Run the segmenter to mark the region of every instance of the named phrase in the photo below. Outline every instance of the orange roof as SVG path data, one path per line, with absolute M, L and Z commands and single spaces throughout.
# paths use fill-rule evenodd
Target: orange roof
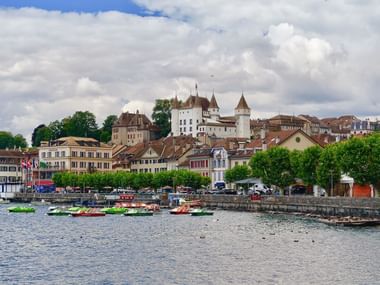
M 246 109 L 250 110 L 250 109 L 245 99 L 243 94 L 242 94 L 238 104 L 236 108 L 234 109 Z

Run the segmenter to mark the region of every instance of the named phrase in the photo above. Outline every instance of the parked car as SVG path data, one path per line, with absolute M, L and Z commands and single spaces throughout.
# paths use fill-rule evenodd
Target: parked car
M 294 185 L 293 185 L 286 189 L 285 189 L 284 193 L 285 195 L 289 195 L 289 188 L 290 190 L 291 195 L 302 195 L 306 194 L 307 190 L 306 186 L 298 184 Z
M 273 191 L 271 188 L 264 184 L 260 183 L 257 183 L 250 187 L 248 192 L 249 196 L 251 194 L 260 193 L 262 195 L 271 195 Z

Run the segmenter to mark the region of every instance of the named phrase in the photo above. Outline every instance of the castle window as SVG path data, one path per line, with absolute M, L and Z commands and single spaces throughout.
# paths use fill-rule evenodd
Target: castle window
M 180 120 L 180 125 L 182 125 L 182 120 Z
M 191 118 L 189 124 L 191 125 L 192 124 L 192 120 Z
M 182 124 L 186 125 L 186 119 L 182 120 L 185 122 Z
M 186 132 L 186 127 L 184 127 L 184 132 Z
M 190 126 L 189 131 L 192 132 L 192 127 L 191 128 Z

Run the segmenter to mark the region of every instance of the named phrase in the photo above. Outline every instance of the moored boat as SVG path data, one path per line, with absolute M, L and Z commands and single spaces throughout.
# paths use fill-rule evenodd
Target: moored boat
M 33 213 L 35 212 L 35 208 L 31 207 L 13 206 L 15 207 L 9 207 L 8 210 L 10 213 Z
M 63 208 L 54 208 L 56 209 L 52 209 L 47 212 L 47 215 L 50 216 L 69 216 L 72 212 L 67 209 Z
M 86 210 L 79 210 L 81 211 L 71 213 L 71 216 L 76 217 L 101 217 L 106 215 L 106 214 L 95 209 L 90 209 Z
M 145 209 L 152 212 L 159 212 L 160 210 L 160 206 L 157 204 L 149 204 L 145 206 Z
M 124 214 L 127 210 L 126 208 L 122 207 L 112 207 L 110 208 L 104 208 L 100 210 L 102 212 L 106 214 Z
M 178 207 L 177 207 L 171 210 L 169 210 L 170 215 L 171 214 L 178 215 L 185 215 L 190 214 L 190 206 L 188 205 L 183 205 Z
M 195 209 L 190 212 L 190 214 L 193 216 L 210 216 L 214 214 L 212 211 L 209 211 L 205 209 Z
M 135 208 L 137 209 L 132 209 L 128 210 L 125 214 L 124 212 L 124 216 L 153 216 L 153 212 L 149 211 L 145 210 L 147 209 Z
M 10 202 L 10 201 L 6 199 L 0 198 L 0 204 L 9 204 Z

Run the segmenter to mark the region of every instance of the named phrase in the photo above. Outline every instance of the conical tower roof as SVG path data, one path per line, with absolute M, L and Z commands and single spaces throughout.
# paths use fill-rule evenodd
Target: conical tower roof
M 214 93 L 213 94 L 210 101 L 209 109 L 211 108 L 215 109 L 219 109 L 219 107 L 216 100 Z
M 238 109 L 242 110 L 240 109 L 250 110 L 250 109 L 245 99 L 243 93 L 236 108 L 234 109 Z
M 179 109 L 180 105 L 179 107 L 179 102 L 177 96 L 175 96 L 175 97 L 172 101 L 172 109 Z
M 200 97 L 198 96 L 198 92 L 197 95 L 196 94 L 195 99 L 193 107 L 196 108 L 194 107 L 202 108 L 202 103 Z

